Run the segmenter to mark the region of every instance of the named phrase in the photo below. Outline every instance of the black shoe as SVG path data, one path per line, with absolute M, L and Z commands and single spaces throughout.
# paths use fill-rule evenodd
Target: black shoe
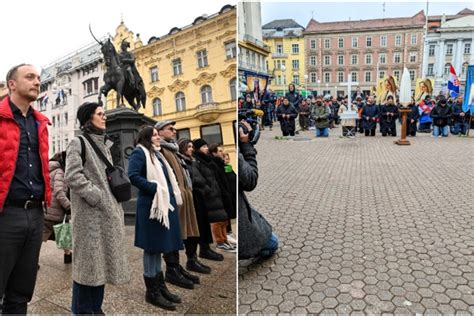
M 223 255 L 216 252 L 209 248 L 203 248 L 201 247 L 199 255 L 199 257 L 210 260 L 217 261 L 222 261 L 224 260 L 224 256 Z
M 71 264 L 72 262 L 72 253 L 68 254 L 64 254 L 64 264 Z
M 186 268 L 187 269 L 194 272 L 205 274 L 210 274 L 211 272 L 211 268 L 205 265 L 198 261 L 196 257 L 195 257 L 193 258 L 192 258 L 187 261 Z
M 171 302 L 163 296 L 160 290 L 157 277 L 153 278 L 144 277 L 146 288 L 146 293 L 145 297 L 146 301 L 151 304 L 162 308 L 166 310 L 170 310 L 172 311 L 176 310 L 176 306 Z
M 162 295 L 168 300 L 174 303 L 180 303 L 182 302 L 181 298 L 177 295 L 176 294 L 172 294 L 168 289 L 166 285 L 164 277 L 163 272 L 160 272 L 160 273 L 157 277 L 159 289 Z
M 190 280 L 195 284 L 200 284 L 200 280 L 199 277 L 192 274 L 187 271 L 180 265 L 178 266 L 179 271 L 186 279 Z
M 168 282 L 177 286 L 184 288 L 190 289 L 194 289 L 194 283 L 190 280 L 185 277 L 179 270 L 179 265 L 175 266 L 175 265 L 171 266 L 167 266 L 167 268 L 165 276 L 166 282 Z

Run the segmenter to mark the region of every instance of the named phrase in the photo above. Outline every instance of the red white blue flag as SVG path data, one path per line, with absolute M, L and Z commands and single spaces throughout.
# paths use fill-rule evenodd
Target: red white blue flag
M 458 78 L 452 65 L 450 65 L 450 70 L 448 78 L 448 89 L 450 92 L 451 97 L 455 97 L 459 94 L 460 88 L 460 82 Z

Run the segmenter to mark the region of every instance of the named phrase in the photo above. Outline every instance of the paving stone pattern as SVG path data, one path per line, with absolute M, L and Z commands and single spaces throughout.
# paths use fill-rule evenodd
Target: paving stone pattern
M 270 260 L 258 263 L 239 261 L 239 313 L 348 314 L 474 314 L 474 138 L 450 137 L 436 140 L 426 133 L 411 139 L 412 146 L 394 146 L 392 137 L 365 137 L 360 134 L 354 139 L 340 139 L 341 128 L 332 129 L 329 139 L 314 138 L 311 132 L 304 132 L 296 138 L 310 137 L 309 141 L 277 140 L 281 133 L 277 124 L 272 131 L 265 130 L 258 145 L 259 181 L 257 188 L 248 195 L 251 204 L 264 214 L 273 226 L 280 239 L 280 249 Z

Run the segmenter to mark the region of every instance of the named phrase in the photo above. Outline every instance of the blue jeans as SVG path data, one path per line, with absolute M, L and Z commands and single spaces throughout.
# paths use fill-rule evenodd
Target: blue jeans
M 101 308 L 103 300 L 104 294 L 105 285 L 99 286 L 88 286 L 79 284 L 74 281 L 72 291 L 72 312 L 74 315 L 83 314 L 101 314 L 103 313 Z
M 316 137 L 328 137 L 329 135 L 329 128 L 316 128 Z
M 161 271 L 161 253 L 151 253 L 144 251 L 143 259 L 144 269 L 144 276 L 149 278 L 153 278 L 157 276 Z
M 258 256 L 263 258 L 267 258 L 271 257 L 278 248 L 278 239 L 277 235 L 272 232 L 271 238 L 270 239 L 267 243 L 265 247 L 259 252 Z
M 469 125 L 468 122 L 455 122 L 454 126 L 452 127 L 451 132 L 452 134 L 457 135 L 460 133 L 464 135 L 466 135 Z
M 448 135 L 449 130 L 449 126 L 447 125 L 443 127 L 437 126 L 435 125 L 433 128 L 433 136 L 437 137 L 441 135 L 444 137 L 447 137 Z

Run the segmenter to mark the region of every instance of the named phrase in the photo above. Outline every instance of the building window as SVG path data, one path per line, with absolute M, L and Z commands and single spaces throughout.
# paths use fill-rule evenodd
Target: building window
M 379 71 L 379 77 L 377 78 L 382 79 L 385 77 L 385 71 Z
M 412 45 L 416 45 L 417 43 L 417 36 L 416 34 L 412 34 L 411 37 L 411 43 Z
M 312 83 L 316 83 L 317 79 L 317 76 L 315 72 L 311 72 L 310 75 L 310 79 Z
M 98 93 L 98 78 L 91 78 L 83 82 L 84 93 L 86 97 L 87 96 Z M 64 93 L 63 91 L 63 95 L 64 97 Z
M 197 55 L 198 67 L 198 68 L 202 68 L 208 66 L 207 51 L 205 50 L 200 50 L 202 51 L 198 51 L 196 55 Z
M 429 50 L 428 55 L 430 56 L 434 56 L 435 54 L 435 45 L 429 45 Z
M 338 41 L 338 48 L 344 48 L 344 38 L 339 38 Z
M 415 70 L 409 70 L 410 78 L 412 81 L 415 80 Z
M 236 100 L 237 98 L 236 83 L 236 79 L 234 78 L 229 81 L 229 86 L 231 98 L 231 100 Z
M 400 46 L 401 44 L 401 35 L 396 35 L 395 40 L 395 44 L 396 46 Z
M 370 36 L 366 37 L 366 47 L 372 47 L 372 38 L 373 37 Z
M 182 71 L 181 60 L 179 57 L 178 59 L 174 59 L 172 62 L 173 68 L 173 73 L 175 76 L 178 75 L 182 74 Z
M 372 54 L 366 54 L 365 57 L 365 63 L 368 65 L 372 64 Z
M 462 66 L 462 68 L 461 77 L 465 78 L 467 73 L 467 68 L 468 70 L 469 63 L 465 62 Z
M 183 92 L 178 92 L 175 96 L 176 110 L 177 112 L 181 112 L 186 110 L 186 103 L 185 96 Z
M 342 55 L 338 55 L 338 65 L 344 65 L 344 56 Z
M 387 54 L 383 53 L 379 55 L 379 60 L 380 64 L 386 64 L 386 55 Z
M 398 82 L 400 79 L 400 72 L 399 70 L 395 70 L 393 73 L 394 76 L 397 80 Z
M 292 54 L 299 54 L 299 44 L 292 44 Z
M 367 71 L 365 73 L 365 82 L 371 82 L 372 80 L 371 75 L 373 74 L 371 73 L 373 72 Z
M 221 128 L 220 124 L 212 124 L 214 125 L 201 126 L 200 130 L 201 132 L 201 138 L 207 142 L 209 144 L 218 143 L 216 144 L 221 144 L 223 143 L 222 138 Z
M 464 46 L 464 54 L 470 54 L 471 47 L 471 43 L 465 43 Z
M 310 65 L 312 66 L 316 66 L 316 56 L 310 56 Z
M 330 65 L 331 63 L 331 56 L 324 56 L 324 64 L 326 65 Z
M 324 75 L 324 81 L 325 83 L 329 83 L 330 81 L 330 79 L 331 77 L 329 72 L 325 72 Z
M 208 85 L 206 85 L 202 87 L 200 92 L 201 94 L 201 99 L 202 103 L 209 103 L 213 102 L 212 92 L 212 88 Z
M 316 40 L 312 39 L 310 42 L 310 45 L 311 49 L 316 49 Z
M 324 39 L 324 47 L 325 49 L 329 49 L 330 47 L 330 39 Z
M 415 52 L 411 52 L 409 58 L 409 62 L 411 63 L 415 63 L 416 61 L 417 53 Z
M 429 76 L 433 76 L 434 74 L 434 65 L 435 64 L 431 63 L 429 65 L 428 63 L 427 71 L 427 75 Z
M 153 116 L 155 116 L 162 115 L 161 100 L 158 98 L 154 98 L 152 102 L 153 110 Z
M 387 36 L 384 35 L 380 37 L 380 46 L 382 47 L 386 47 L 387 45 Z
M 446 50 L 446 55 L 452 55 L 453 53 L 453 44 L 448 44 Z
M 351 64 L 353 65 L 358 64 L 358 55 L 353 54 L 352 56 L 351 54 Z
M 446 63 L 448 64 L 445 64 L 444 70 L 444 74 L 446 77 L 449 73 L 451 64 L 450 63 Z
M 351 81 L 353 82 L 357 82 L 358 78 L 358 73 L 356 72 L 351 72 Z
M 293 78 L 293 82 L 295 85 L 299 85 L 300 84 L 300 80 L 299 75 L 294 75 Z
M 401 61 L 401 55 L 398 51 L 397 53 L 394 53 L 394 63 L 400 63 Z
M 176 130 L 176 139 L 180 139 L 184 138 L 187 139 L 191 139 L 190 130 L 189 128 L 184 128 L 186 129 L 180 129 Z
M 337 75 L 338 81 L 339 82 L 344 82 L 344 72 L 340 71 L 340 73 L 339 71 Z
M 281 44 L 277 44 L 276 48 L 276 52 L 279 54 L 283 54 L 283 45 Z
M 232 59 L 236 57 L 236 42 L 234 41 L 232 41 L 225 44 L 226 59 Z
M 293 70 L 298 70 L 299 68 L 299 60 L 292 60 L 292 64 Z
M 357 48 L 358 46 L 358 37 L 352 37 L 352 46 L 353 48 Z
M 155 67 L 151 67 L 150 70 L 150 74 L 151 82 L 155 82 L 159 80 L 158 77 L 158 69 L 155 65 Z

